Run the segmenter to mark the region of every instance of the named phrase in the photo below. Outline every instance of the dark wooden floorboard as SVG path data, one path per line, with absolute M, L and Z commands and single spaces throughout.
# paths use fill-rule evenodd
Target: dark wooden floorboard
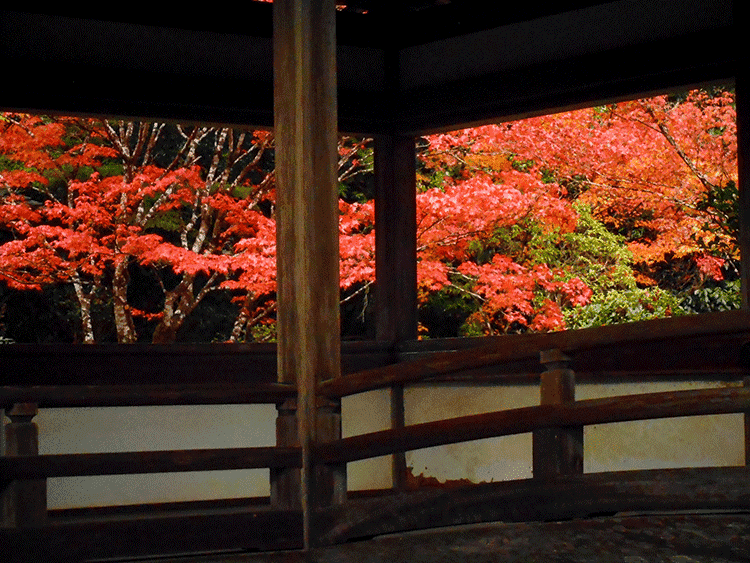
M 533 523 L 492 523 L 462 526 L 383 536 L 303 553 L 298 551 L 256 554 L 225 554 L 182 559 L 161 559 L 159 563 L 380 563 L 511 563 L 736 563 L 750 561 L 750 513 L 695 513 L 691 514 L 647 514 Z

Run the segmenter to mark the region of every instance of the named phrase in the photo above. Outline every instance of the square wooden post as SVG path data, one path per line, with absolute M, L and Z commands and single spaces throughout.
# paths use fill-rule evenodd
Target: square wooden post
M 331 0 L 276 0 L 273 4 L 274 34 L 274 111 L 276 152 L 277 218 L 278 377 L 280 382 L 297 384 L 296 418 L 298 442 L 302 450 L 302 465 L 300 483 L 300 504 L 303 515 L 305 549 L 316 543 L 315 508 L 345 500 L 346 467 L 321 467 L 315 462 L 315 444 L 340 437 L 340 405 L 318 400 L 317 383 L 340 375 L 338 195 L 337 176 L 337 136 L 335 2 Z M 285 495 L 277 491 L 277 499 Z
M 738 173 L 738 191 L 739 239 L 742 309 L 750 309 L 750 169 L 750 120 L 750 79 L 745 65 L 739 65 L 735 83 L 736 99 L 737 141 Z
M 548 478 L 560 475 L 583 474 L 583 427 L 573 427 L 571 428 L 547 428 L 533 431 L 533 478 Z M 547 369 L 541 374 L 540 391 L 542 405 L 553 404 L 569 404 L 575 402 L 575 374 L 570 368 L 570 358 L 557 349 L 540 352 L 541 362 Z
M 46 496 L 47 488 L 46 480 L 23 480 L 0 484 L 2 488 L 2 527 L 20 528 L 41 527 L 47 523 L 47 500 Z M 33 403 L 20 403 L 15 405 L 6 413 L 11 422 L 4 427 L 5 441 L 5 455 L 10 457 L 38 455 L 38 429 L 32 418 L 38 414 L 38 405 Z
M 375 200 L 376 274 L 376 340 L 394 344 L 417 337 L 417 256 L 416 225 L 416 150 L 414 137 L 382 135 L 375 138 L 374 163 L 376 193 Z M 405 422 L 403 385 L 391 387 L 391 428 L 402 428 Z M 392 482 L 395 489 L 404 489 L 407 469 L 404 452 L 392 455 Z
M 738 171 L 738 199 L 740 268 L 741 274 L 741 300 L 742 308 L 746 310 L 750 309 L 750 83 L 749 72 L 745 64 L 738 65 L 735 85 L 736 99 L 737 141 Z M 745 464 L 750 467 L 750 412 L 746 412 L 744 416 L 745 436 Z M 739 10 L 746 14 L 746 10 L 742 9 L 736 3 L 734 15 L 736 19 L 739 15 Z M 750 376 L 746 375 L 744 382 L 744 387 L 750 387 Z M 745 14 L 744 20 L 748 19 Z
M 300 474 L 300 468 L 270 468 L 270 500 L 273 507 L 279 509 L 301 509 Z M 296 399 L 288 399 L 283 403 L 277 405 L 276 433 L 276 445 L 280 447 L 299 447 L 299 442 Z
M 745 465 L 750 467 L 750 412 L 744 412 L 744 438 L 745 460 Z M 744 388 L 750 388 L 750 376 L 746 376 L 743 381 Z

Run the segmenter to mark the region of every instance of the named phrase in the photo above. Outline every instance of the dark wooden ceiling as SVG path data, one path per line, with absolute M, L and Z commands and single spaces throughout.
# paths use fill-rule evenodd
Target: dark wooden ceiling
M 733 80 L 740 56 L 734 48 L 734 0 L 641 0 L 490 3 L 473 0 L 349 0 L 337 12 L 339 116 L 342 132 L 416 134 L 558 110 L 711 82 Z M 0 64 L 10 71 L 0 92 L 0 108 L 216 122 L 272 127 L 272 5 L 262 2 L 246 2 L 239 11 L 173 9 L 170 13 L 70 7 L 20 11 L 0 10 Z
M 345 44 L 384 48 L 402 47 L 469 33 L 607 3 L 601 0 L 564 0 L 553 2 L 522 2 L 508 7 L 501 2 L 489 3 L 484 0 L 352 0 L 337 3 L 338 42 Z M 105 4 L 87 6 L 66 4 L 41 8 L 26 7 L 23 12 L 159 27 L 236 34 L 271 38 L 271 3 L 257 0 L 251 0 L 235 12 L 224 10 L 213 11 L 176 9 L 158 12 L 130 9 L 115 9 Z

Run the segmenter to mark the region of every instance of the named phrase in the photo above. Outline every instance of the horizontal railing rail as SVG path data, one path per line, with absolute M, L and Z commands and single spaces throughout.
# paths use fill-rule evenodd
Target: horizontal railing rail
M 643 373 L 667 369 L 667 373 L 676 374 L 683 370 L 691 372 L 700 366 L 699 374 L 724 372 L 735 378 L 741 377 L 750 361 L 750 351 L 741 346 L 750 341 L 750 311 L 737 311 L 688 316 L 553 333 L 510 335 L 488 339 L 466 339 L 459 349 L 439 352 L 441 346 L 455 347 L 456 341 L 445 343 L 407 343 L 400 354 L 406 361 L 366 370 L 322 383 L 319 387 L 320 393 L 331 398 L 337 398 L 377 389 L 443 379 L 473 371 L 479 373 L 479 379 L 486 379 L 487 371 L 494 371 L 498 377 L 505 373 L 522 373 L 538 378 L 539 354 L 541 350 L 556 349 L 575 357 L 577 372 Z M 709 339 L 720 339 L 713 347 Z M 706 343 L 711 353 L 706 354 Z
M 63 385 L 37 386 L 8 386 L 0 387 L 0 408 L 6 408 L 16 403 L 36 403 L 42 408 L 111 407 L 138 406 L 249 404 L 262 404 L 279 403 L 296 395 L 296 388 L 292 385 L 265 382 L 252 384 L 206 383 L 162 385 Z
M 565 404 L 552 404 L 517 408 L 424 423 L 349 437 L 317 445 L 316 454 L 321 462 L 333 464 L 361 460 L 399 452 L 474 440 L 524 433 L 546 428 L 569 427 L 674 417 L 750 412 L 750 388 L 724 388 L 629 395 L 586 400 Z
M 222 384 L 264 385 L 277 383 L 277 345 L 263 343 L 233 344 L 229 343 L 156 345 L 139 343 L 126 345 L 110 344 L 82 345 L 56 344 L 14 344 L 0 345 L 0 388 L 7 386 L 17 387 L 86 385 L 109 386 L 134 385 Z M 391 343 L 361 341 L 345 341 L 341 347 L 341 370 L 345 375 L 398 362 L 398 352 Z
M 57 477 L 135 474 L 223 470 L 289 467 L 294 468 L 301 467 L 301 448 L 287 447 L 251 447 L 241 448 L 175 450 L 137 452 L 118 452 L 75 454 L 52 454 L 32 456 L 0 457 L 0 474 L 4 479 L 15 480 L 35 480 Z

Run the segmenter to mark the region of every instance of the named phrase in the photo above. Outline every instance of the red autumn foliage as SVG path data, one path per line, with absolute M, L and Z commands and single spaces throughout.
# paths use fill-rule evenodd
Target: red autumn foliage
M 579 210 L 584 204 L 609 231 L 623 235 L 634 257 L 636 277 L 644 285 L 660 284 L 677 265 L 693 280 L 721 280 L 738 255 L 731 196 L 737 182 L 734 93 L 694 91 L 681 98 L 664 96 L 431 136 L 421 156 L 420 189 L 417 198 L 419 297 L 423 304 L 442 291 L 450 291 L 476 304 L 470 318 L 484 333 L 565 329 L 564 311 L 588 305 L 594 292 L 573 268 L 531 257 L 532 237 L 518 231 L 531 225 L 553 246 L 579 229 Z M 245 132 L 213 127 L 176 127 L 168 137 L 166 124 L 0 114 L 0 144 L 0 279 L 10 289 L 23 291 L 64 284 L 73 288 L 80 311 L 81 341 L 97 341 L 91 310 L 98 303 L 109 303 L 120 343 L 141 339 L 142 322 L 148 322 L 153 342 L 170 342 L 208 295 L 230 293 L 237 309 L 229 340 L 243 340 L 258 325 L 272 321 L 275 304 L 275 267 L 274 176 L 271 163 L 274 135 L 265 131 Z M 364 295 L 374 283 L 374 202 L 355 197 L 339 201 L 342 301 Z M 340 143 L 339 181 L 344 185 L 368 169 L 366 142 L 346 138 Z M 148 302 L 135 296 L 131 277 L 144 271 L 159 288 L 159 297 Z

